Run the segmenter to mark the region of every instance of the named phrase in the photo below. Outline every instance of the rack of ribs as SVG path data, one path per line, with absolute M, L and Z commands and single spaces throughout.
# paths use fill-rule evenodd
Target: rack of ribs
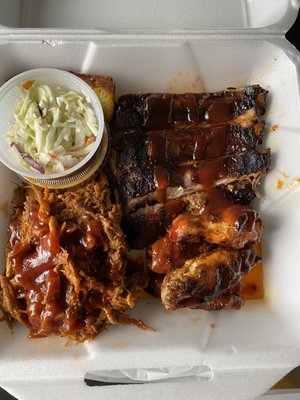
M 263 224 L 252 204 L 258 193 L 257 187 L 261 179 L 269 170 L 271 159 L 270 149 L 260 149 L 263 139 L 264 122 L 260 119 L 266 112 L 268 92 L 257 84 L 239 89 L 230 88 L 216 93 L 157 94 L 129 94 L 119 98 L 112 127 L 112 150 L 109 163 L 109 172 L 112 188 L 122 205 L 124 213 L 122 225 L 129 247 L 134 250 L 144 249 L 146 253 L 145 262 L 149 272 L 148 292 L 160 296 L 163 304 L 169 310 L 185 307 L 213 310 L 224 308 L 240 308 L 244 302 L 237 288 L 239 281 L 259 260 L 252 245 L 260 241 Z

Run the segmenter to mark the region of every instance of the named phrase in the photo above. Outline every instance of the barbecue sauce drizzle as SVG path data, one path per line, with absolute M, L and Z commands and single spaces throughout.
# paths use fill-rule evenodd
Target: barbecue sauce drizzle
M 239 114 L 237 107 L 237 96 L 228 91 L 227 96 L 205 97 L 205 95 L 187 94 L 180 95 L 160 94 L 147 96 L 145 100 L 144 123 L 142 124 L 148 143 L 148 155 L 153 167 L 157 193 L 156 197 L 159 202 L 166 203 L 166 190 L 170 183 L 169 171 L 176 170 L 176 165 L 184 168 L 189 167 L 189 162 L 193 161 L 190 168 L 191 179 L 201 184 L 206 194 L 206 202 L 199 214 L 207 214 L 208 218 L 216 221 L 226 209 L 230 209 L 232 213 L 232 219 L 236 218 L 236 230 L 241 229 L 238 219 L 244 210 L 249 209 L 249 204 L 235 205 L 218 189 L 214 187 L 215 181 L 221 177 L 223 161 L 221 157 L 226 154 L 253 149 L 253 143 L 246 143 L 244 147 L 235 146 L 234 140 L 230 137 L 232 125 L 224 123 L 230 121 Z M 157 240 L 152 246 L 152 271 L 160 274 L 164 274 L 181 265 L 187 259 L 199 254 L 199 244 L 185 244 L 176 240 L 176 233 L 180 228 L 173 224 L 166 235 Z M 242 284 L 235 288 L 242 293 L 246 298 L 257 297 L 258 291 L 263 298 L 263 291 L 262 274 L 256 273 L 251 276 L 258 278 L 257 282 Z M 255 230 L 254 221 L 257 213 L 253 212 L 252 217 L 248 218 L 246 229 Z M 212 125 L 208 127 L 193 128 L 200 120 Z M 258 103 L 261 107 L 265 100 L 264 95 L 258 97 Z M 181 214 L 180 224 L 184 223 L 185 214 Z M 200 160 L 209 160 L 205 164 Z M 186 129 L 182 125 L 190 126 Z M 177 129 L 169 129 L 173 126 Z
M 142 121 L 142 125 L 146 130 L 157 129 L 165 127 L 179 126 L 183 124 L 192 126 L 200 122 L 205 123 L 223 123 L 231 120 L 245 110 L 251 108 L 254 104 L 243 104 L 243 109 L 241 109 L 241 101 L 242 103 L 241 93 L 237 91 L 232 92 L 228 91 L 214 95 L 186 93 L 177 95 L 173 94 L 149 94 L 144 100 L 145 106 Z
M 261 127 L 256 123 L 253 128 L 243 128 L 234 124 L 234 118 L 249 108 L 253 107 L 253 102 L 242 102 L 243 108 L 239 104 L 241 93 L 228 91 L 214 95 L 196 94 L 183 94 L 179 95 L 163 94 L 155 94 L 147 95 L 144 99 L 144 110 L 141 124 L 148 147 L 148 153 L 149 161 L 153 168 L 154 179 L 157 189 L 158 200 L 162 202 L 166 200 L 165 190 L 170 185 L 170 173 L 180 175 L 185 171 L 191 175 L 191 179 L 205 187 L 210 186 L 210 180 L 216 180 L 222 177 L 222 166 L 224 162 L 223 156 L 256 148 L 256 142 L 248 138 L 259 135 Z M 199 127 L 195 126 L 200 120 L 205 123 Z M 200 162 L 206 159 L 210 162 Z
M 20 229 L 21 225 L 20 218 L 12 219 L 8 228 L 8 237 L 11 249 L 9 256 L 13 263 L 13 268 L 15 273 L 14 280 L 18 288 L 17 296 L 20 303 L 24 322 L 29 325 L 31 337 L 46 336 L 53 333 L 67 332 L 71 333 L 80 330 L 84 323 L 84 313 L 71 309 L 69 303 L 68 294 L 65 290 L 64 278 L 59 273 L 59 261 L 57 257 L 63 247 L 68 250 L 71 259 L 76 261 L 78 269 L 92 269 L 88 251 L 101 245 L 101 223 L 97 221 L 86 221 L 84 230 L 77 229 L 71 232 L 67 230 L 59 232 L 55 217 L 50 215 L 50 203 L 48 199 L 48 193 L 46 189 L 41 204 L 30 204 L 30 220 L 38 234 L 39 239 L 35 245 L 22 242 Z M 99 271 L 95 269 L 94 274 L 99 275 Z M 90 306 L 84 303 L 82 309 Z

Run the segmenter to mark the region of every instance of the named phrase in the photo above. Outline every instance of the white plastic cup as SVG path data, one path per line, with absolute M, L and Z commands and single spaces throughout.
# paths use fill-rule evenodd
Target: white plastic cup
M 104 117 L 102 107 L 96 94 L 90 86 L 80 78 L 73 74 L 59 69 L 42 68 L 27 71 L 15 76 L 6 82 L 0 89 L 0 161 L 16 173 L 24 177 L 39 180 L 56 179 L 74 174 L 84 166 L 94 156 L 100 145 L 102 140 L 104 128 Z M 22 84 L 28 80 L 35 80 L 42 84 L 46 84 L 50 86 L 58 86 L 65 90 L 71 90 L 84 95 L 90 99 L 92 108 L 94 109 L 98 124 L 98 130 L 94 144 L 90 152 L 79 162 L 74 166 L 58 173 L 48 173 L 42 174 L 29 168 L 24 167 L 12 150 L 10 142 L 6 136 L 14 122 L 14 111 L 20 98 L 19 90 L 17 85 Z

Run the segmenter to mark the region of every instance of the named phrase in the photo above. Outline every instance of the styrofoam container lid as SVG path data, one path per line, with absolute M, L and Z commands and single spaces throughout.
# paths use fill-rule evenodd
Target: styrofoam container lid
M 74 173 L 81 168 L 92 158 L 99 147 L 103 136 L 104 126 L 104 119 L 102 107 L 97 96 L 90 86 L 81 79 L 73 74 L 62 70 L 49 68 L 39 68 L 26 71 L 13 77 L 4 84 L 0 89 L 0 160 L 10 169 L 22 176 L 35 179 L 51 179 L 60 178 Z M 62 172 L 41 174 L 40 172 L 27 168 L 21 164 L 11 148 L 10 141 L 6 138 L 6 134 L 14 122 L 14 111 L 20 98 L 18 84 L 22 84 L 26 81 L 31 79 L 35 80 L 42 84 L 46 84 L 52 86 L 58 86 L 66 90 L 71 90 L 84 95 L 90 99 L 92 108 L 94 109 L 98 123 L 98 133 L 91 151 L 79 162 L 74 166 Z
M 149 0 L 145 1 L 135 0 L 32 0 L 26 0 L 26 7 L 21 0 L 0 1 L 0 30 L 4 34 L 8 34 L 10 38 L 15 34 L 51 35 L 56 32 L 59 40 L 68 33 L 73 40 L 77 40 L 80 33 L 91 33 L 95 38 L 97 34 L 130 32 L 136 34 L 140 33 L 185 32 L 232 30 L 262 30 L 266 32 L 285 32 L 292 24 L 296 16 L 295 10 L 299 7 L 299 0 L 177 0 Z

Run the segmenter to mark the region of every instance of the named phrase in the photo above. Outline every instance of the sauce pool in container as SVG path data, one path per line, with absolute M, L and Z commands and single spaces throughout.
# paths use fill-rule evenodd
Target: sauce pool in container
M 252 270 L 250 270 L 247 274 L 243 275 L 241 280 L 238 286 L 240 292 L 245 300 L 255 300 L 264 298 L 264 289 L 263 262 L 259 262 Z M 257 242 L 254 247 L 258 256 L 261 257 L 262 252 L 261 251 L 261 244 Z

